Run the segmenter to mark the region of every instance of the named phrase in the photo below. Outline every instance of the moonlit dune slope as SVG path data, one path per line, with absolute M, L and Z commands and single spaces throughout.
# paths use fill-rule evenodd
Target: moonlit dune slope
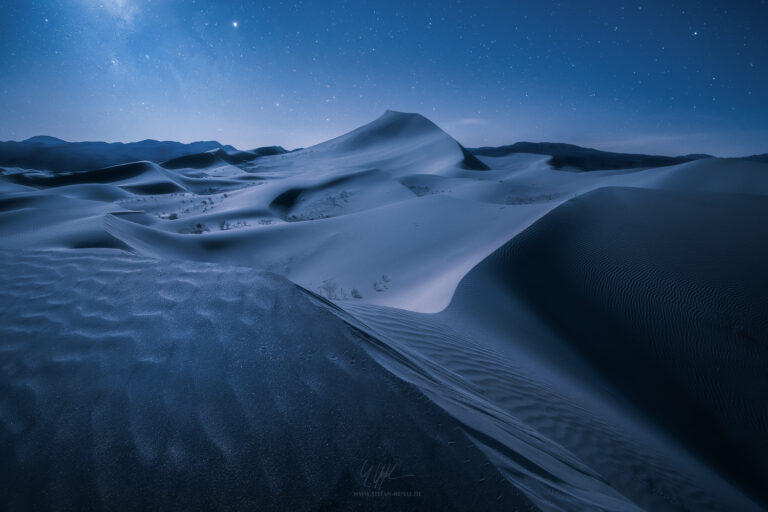
M 448 309 L 431 316 L 396 309 L 351 304 L 343 306 L 352 316 L 347 318 L 422 365 L 416 371 L 395 358 L 379 358 L 385 366 L 425 389 L 431 398 L 505 447 L 524 443 L 527 465 L 499 455 L 499 466 L 543 508 L 581 509 L 590 501 L 595 508 L 660 510 L 685 505 L 694 510 L 759 509 L 745 494 L 764 498 L 767 414 L 765 369 L 768 304 L 766 300 L 768 246 L 753 236 L 767 229 L 768 197 L 727 194 L 697 194 L 625 188 L 602 188 L 562 204 L 487 258 L 464 277 Z M 582 489 L 584 474 L 572 472 L 572 458 L 598 472 L 600 477 L 586 486 L 593 494 L 573 499 L 573 487 Z M 552 442 L 540 445 L 538 435 L 544 435 Z M 531 467 L 550 476 L 537 478 Z
M 0 293 L 4 305 L 0 318 L 0 349 L 3 355 L 0 401 L 0 501 L 4 510 L 65 509 L 249 510 L 271 508 L 359 508 L 371 501 L 353 492 L 378 490 L 359 476 L 365 465 L 397 463 L 399 480 L 386 481 L 385 491 L 419 491 L 422 497 L 402 497 L 380 508 L 397 510 L 403 502 L 419 508 L 427 504 L 447 510 L 526 508 L 527 499 L 503 479 L 455 421 L 411 387 L 379 367 L 361 347 L 369 343 L 323 309 L 312 304 L 289 281 L 247 268 L 185 262 L 162 262 L 104 252 L 1 252 Z

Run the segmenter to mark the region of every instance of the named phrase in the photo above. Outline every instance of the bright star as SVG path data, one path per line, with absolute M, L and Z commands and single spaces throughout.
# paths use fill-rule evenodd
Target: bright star
M 236 22 L 233 22 L 233 27 L 236 28 L 238 27 L 238 22 L 234 21 Z

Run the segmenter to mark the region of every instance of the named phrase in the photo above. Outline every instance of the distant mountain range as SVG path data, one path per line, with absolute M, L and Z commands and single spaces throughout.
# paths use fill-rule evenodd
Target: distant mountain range
M 556 168 L 571 167 L 586 171 L 657 167 L 679 164 L 704 158 L 714 158 L 710 155 L 698 154 L 679 156 L 664 156 L 607 152 L 563 143 L 543 143 L 519 142 L 514 144 L 497 147 L 485 147 L 468 149 L 475 155 L 497 157 L 517 153 L 539 154 L 553 156 L 549 163 Z
M 82 142 L 69 142 L 50 136 L 35 136 L 20 142 L 12 141 L 0 142 L 0 166 L 50 170 L 56 172 L 87 171 L 143 160 L 161 163 L 167 168 L 204 167 L 218 159 L 233 164 L 249 161 L 262 156 L 286 153 L 285 149 L 279 146 L 264 147 L 248 151 L 239 151 L 232 146 L 213 141 L 201 141 L 187 144 L 170 141 L 145 140 L 131 143 Z M 474 156 L 499 157 L 517 153 L 538 154 L 552 156 L 549 162 L 555 169 L 572 168 L 587 171 L 661 167 L 714 157 L 706 154 L 694 154 L 678 156 L 666 156 L 610 152 L 563 143 L 548 143 L 518 142 L 511 145 L 462 149 L 467 160 L 485 168 Z M 768 154 L 743 157 L 751 161 L 768 162 Z
M 768 153 L 765 154 L 755 155 L 747 157 L 744 157 L 748 160 L 756 161 L 766 163 L 768 163 Z
M 550 164 L 557 169 L 568 167 L 579 169 L 585 171 L 659 167 L 679 164 L 700 159 L 715 157 L 707 154 L 693 154 L 678 156 L 666 156 L 610 152 L 563 143 L 547 143 L 519 142 L 514 144 L 495 147 L 468 148 L 468 151 L 477 156 L 484 156 L 497 157 L 517 153 L 539 154 L 551 156 Z M 764 162 L 768 162 L 768 154 L 743 157 L 749 160 Z
M 85 171 L 142 160 L 161 162 L 192 154 L 202 153 L 213 150 L 236 151 L 234 147 L 222 145 L 215 141 L 204 141 L 187 144 L 169 141 L 146 140 L 132 143 L 80 142 L 68 142 L 51 136 L 36 136 L 20 142 L 13 141 L 0 142 L 0 166 L 34 169 L 44 169 L 58 172 Z

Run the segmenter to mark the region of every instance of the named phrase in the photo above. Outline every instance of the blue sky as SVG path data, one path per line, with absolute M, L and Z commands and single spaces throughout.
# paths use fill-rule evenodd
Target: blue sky
M 764 0 L 742 1 L 564 2 L 494 1 L 280 2 L 182 0 L 10 0 L 0 21 L 0 141 L 47 134 L 70 140 L 132 141 L 150 138 L 186 141 L 214 139 L 243 148 L 276 144 L 291 148 L 311 145 L 369 122 L 387 109 L 424 113 L 467 146 L 508 144 L 519 140 L 568 142 L 612 150 L 675 154 L 705 152 L 726 156 L 768 152 L 768 37 L 764 32 L 768 3 Z

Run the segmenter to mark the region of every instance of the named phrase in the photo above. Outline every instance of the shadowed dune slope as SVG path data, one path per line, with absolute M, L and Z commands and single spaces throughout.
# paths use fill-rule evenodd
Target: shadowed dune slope
M 33 173 L 17 173 L 4 175 L 5 179 L 18 184 L 39 189 L 78 186 L 92 186 L 102 184 L 112 184 L 121 186 L 127 191 L 141 195 L 151 195 L 170 194 L 187 190 L 183 185 L 183 177 L 170 174 L 155 163 L 144 161 L 140 161 L 89 171 L 51 173 L 47 172 Z M 71 194 L 76 189 L 70 189 Z
M 515 314 L 504 306 L 523 303 L 541 322 L 550 326 L 636 407 L 677 438 L 694 453 L 707 460 L 745 488 L 768 503 L 765 483 L 768 479 L 768 437 L 768 397 L 764 392 L 768 383 L 768 268 L 768 240 L 758 234 L 768 233 L 768 198 L 733 194 L 691 194 L 605 187 L 568 201 L 552 211 L 478 265 L 462 281 L 446 314 L 471 316 L 474 321 L 513 333 Z
M 55 187 L 86 183 L 109 183 L 134 178 L 148 172 L 152 172 L 155 167 L 151 162 L 139 161 L 96 170 L 75 172 L 65 172 L 47 175 L 21 174 L 14 174 L 7 177 L 18 183 L 35 187 Z
M 330 509 L 535 510 L 527 499 L 499 474 L 456 422 L 410 385 L 392 376 L 369 357 L 362 346 L 370 341 L 309 300 L 288 280 L 247 268 L 129 257 L 113 251 L 0 252 L 0 351 L 3 355 L 0 388 L 0 510 L 326 510 Z M 373 476 L 365 479 L 365 468 L 396 464 L 390 478 L 375 485 Z M 416 492 L 420 495 L 385 499 L 354 494 L 367 491 Z
M 199 169 L 204 169 L 219 164 L 226 163 L 232 165 L 237 165 L 252 161 L 260 157 L 278 155 L 288 153 L 285 149 L 279 146 L 270 146 L 266 147 L 262 147 L 249 151 L 238 151 L 232 150 L 228 151 L 222 148 L 194 154 L 185 155 L 166 161 L 161 164 L 165 169 L 182 169 L 186 168 Z

